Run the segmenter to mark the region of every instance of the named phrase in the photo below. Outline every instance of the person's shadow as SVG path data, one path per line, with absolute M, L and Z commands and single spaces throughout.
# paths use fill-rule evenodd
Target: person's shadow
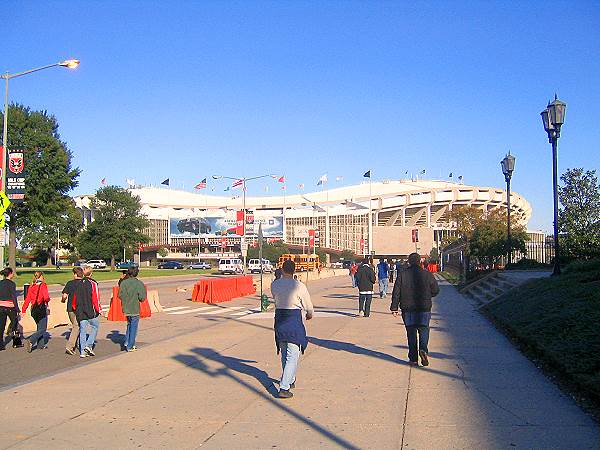
M 378 351 L 365 348 L 349 342 L 338 341 L 326 339 L 322 339 L 315 337 L 309 337 L 309 342 L 317 346 L 337 351 L 343 351 L 355 354 L 368 356 L 403 365 L 408 365 L 408 362 L 391 355 Z

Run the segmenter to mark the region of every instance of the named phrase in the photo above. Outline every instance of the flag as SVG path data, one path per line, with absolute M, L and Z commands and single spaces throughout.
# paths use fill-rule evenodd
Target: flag
M 337 176 L 335 180 L 336 182 L 341 181 L 343 180 L 343 176 Z
M 461 174 L 458 178 L 459 181 L 462 181 L 463 177 Z
M 451 171 L 448 177 L 451 178 L 453 177 L 453 173 Z
M 269 186 L 265 185 L 264 187 L 264 191 L 267 192 L 269 191 Z
M 319 179 L 319 183 L 318 181 L 317 185 L 321 185 L 325 183 L 327 183 L 328 179 L 327 174 L 323 174 Z
M 244 180 L 242 179 L 238 179 L 234 181 L 231 187 L 234 188 L 238 188 L 243 186 L 244 182 Z
M 126 182 L 129 186 L 134 186 L 135 184 L 135 180 L 133 179 L 128 179 L 127 177 Z
M 422 175 L 426 173 L 426 170 L 424 169 L 419 173 Z
M 405 176 L 409 175 L 408 174 L 408 170 L 406 171 L 405 172 Z
M 285 191 L 286 190 L 286 186 L 284 184 L 281 189 Z
M 207 180 L 205 177 L 203 180 L 196 185 L 195 184 L 195 189 L 203 189 L 207 187 Z
M 286 177 L 282 176 L 280 178 L 279 176 L 278 182 L 283 183 L 285 182 L 285 178 Z
M 170 184 L 170 179 L 168 178 L 161 182 L 162 186 L 163 185 L 169 186 Z
M 228 186 L 228 187 L 223 190 L 225 191 L 229 191 L 230 190 L 230 186 Z
M 106 177 L 105 179 L 104 177 L 101 181 L 101 185 L 106 185 L 107 183 Z
M 298 185 L 298 189 L 302 190 L 306 187 L 305 186 L 303 183 Z
M 368 171 L 363 174 L 363 177 L 367 178 L 371 178 L 371 170 Z

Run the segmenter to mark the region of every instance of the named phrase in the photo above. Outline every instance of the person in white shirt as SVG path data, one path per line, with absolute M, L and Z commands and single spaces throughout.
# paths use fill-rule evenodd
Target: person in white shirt
M 303 283 L 294 279 L 295 263 L 290 260 L 285 260 L 282 267 L 282 278 L 274 281 L 271 286 L 272 295 L 275 301 L 275 340 L 278 354 L 281 350 L 282 373 L 279 394 L 279 398 L 290 398 L 294 395 L 289 390 L 295 387 L 296 374 L 300 353 L 304 353 L 308 344 L 308 340 L 301 313 L 305 311 L 306 320 L 311 320 L 314 311 L 309 292 Z

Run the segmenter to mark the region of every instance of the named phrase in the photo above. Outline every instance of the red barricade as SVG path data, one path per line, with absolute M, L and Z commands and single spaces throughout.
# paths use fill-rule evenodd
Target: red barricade
M 253 284 L 253 280 L 251 276 L 241 276 L 243 277 L 225 278 L 208 278 L 199 280 L 194 287 L 192 295 L 192 301 L 208 303 L 215 303 L 229 301 L 234 298 L 241 297 L 255 293 L 256 291 Z
M 107 320 L 112 321 L 127 321 L 126 317 L 123 313 L 122 308 L 122 304 L 121 300 L 118 295 L 119 289 L 118 285 L 112 288 L 112 296 L 109 311 L 107 316 Z M 140 318 L 144 318 L 151 317 L 151 311 L 149 303 L 147 298 L 142 302 L 140 302 Z
M 428 264 L 427 269 L 429 272 L 434 273 L 438 272 L 438 265 L 436 264 Z

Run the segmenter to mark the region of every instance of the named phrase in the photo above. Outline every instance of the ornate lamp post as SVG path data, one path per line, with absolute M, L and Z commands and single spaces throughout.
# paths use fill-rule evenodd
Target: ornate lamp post
M 564 123 L 564 119 L 566 110 L 566 104 L 558 99 L 556 95 L 554 101 L 548 104 L 545 110 L 541 112 L 541 115 L 545 131 L 547 132 L 549 143 L 552 143 L 553 163 L 553 186 L 554 208 L 554 251 L 555 249 L 553 275 L 560 275 L 561 271 L 559 262 L 560 256 L 558 233 L 558 185 L 557 162 L 557 146 L 560 135 L 561 127 Z
M 505 179 L 507 186 L 507 231 L 508 253 L 507 262 L 511 264 L 512 260 L 511 224 L 510 217 L 511 219 L 511 193 L 510 186 L 512 174 L 514 170 L 516 158 L 509 152 L 501 162 L 501 166 Z

